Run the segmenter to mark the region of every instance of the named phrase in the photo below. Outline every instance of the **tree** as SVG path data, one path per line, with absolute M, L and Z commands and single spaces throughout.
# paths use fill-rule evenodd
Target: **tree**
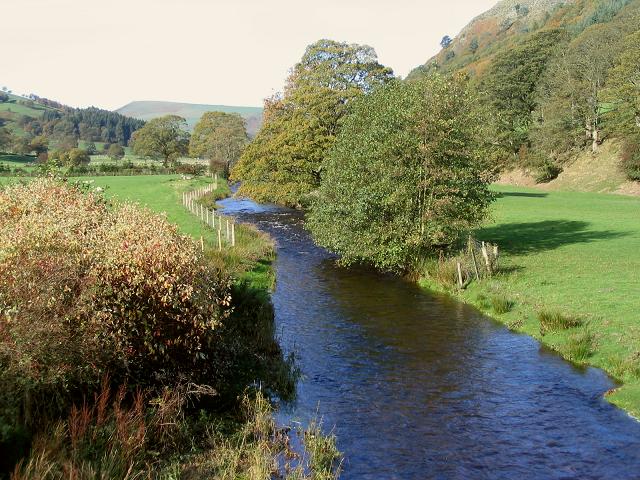
M 107 153 L 110 158 L 117 161 L 118 160 L 122 159 L 125 155 L 125 151 L 123 147 L 121 145 L 117 144 L 111 144 Z
M 352 113 L 347 117 L 327 161 L 321 186 L 313 202 L 306 224 L 319 244 L 340 255 L 343 264 L 366 263 L 385 270 L 407 271 L 426 255 L 433 254 L 452 245 L 462 233 L 476 226 L 484 219 L 493 196 L 488 187 L 493 177 L 493 161 L 498 153 L 491 144 L 490 115 L 467 86 L 467 79 L 460 76 L 451 79 L 431 74 L 423 79 L 407 83 L 395 82 L 357 101 Z
M 451 44 L 453 40 L 452 40 L 450 36 L 446 35 L 442 38 L 442 39 L 440 43 L 441 47 L 444 49 L 448 48 Z
M 78 148 L 73 148 L 66 153 L 67 161 L 67 165 L 72 166 L 78 166 L 84 164 L 90 164 L 90 157 L 86 150 Z
M 529 130 L 533 120 L 532 113 L 538 105 L 538 85 L 542 76 L 548 67 L 550 60 L 562 47 L 567 41 L 567 34 L 560 30 L 548 30 L 536 34 L 519 46 L 506 50 L 498 55 L 493 62 L 484 83 L 489 95 L 490 102 L 498 115 L 500 121 L 499 140 L 503 145 L 514 153 L 518 152 L 521 145 L 529 143 Z
M 231 177 L 242 181 L 241 192 L 257 199 L 296 206 L 305 203 L 309 195 L 319 186 L 323 162 L 337 135 L 340 121 L 349 110 L 354 100 L 360 96 L 368 93 L 393 78 L 392 71 L 378 63 L 376 53 L 371 47 L 337 42 L 330 40 L 321 40 L 307 47 L 301 60 L 292 70 L 283 93 L 266 100 L 263 127 L 252 143 L 247 146 L 231 173 Z
M 86 145 L 85 149 L 89 155 L 96 155 L 97 153 L 97 149 L 95 144 L 93 141 L 89 141 Z
M 189 135 L 186 130 L 186 122 L 184 118 L 174 115 L 161 116 L 150 121 L 143 127 L 135 132 L 132 138 L 134 154 L 154 158 L 162 159 L 165 166 L 188 153 Z
M 191 156 L 210 159 L 212 170 L 216 164 L 223 164 L 226 173 L 235 164 L 248 140 L 244 119 L 240 115 L 221 112 L 206 112 L 195 126 L 190 140 L 189 151 Z
M 48 151 L 48 140 L 45 136 L 39 135 L 41 136 L 37 136 L 31 140 L 29 145 L 30 147 L 30 152 L 35 152 L 36 155 L 43 153 Z
M 588 28 L 570 43 L 566 49 L 552 62 L 540 86 L 539 101 L 540 105 L 536 113 L 539 122 L 534 133 L 535 146 L 554 159 L 572 150 L 590 145 L 594 153 L 602 139 L 602 109 L 603 93 L 608 72 L 612 65 L 614 58 L 610 53 L 615 50 L 621 37 L 620 32 L 614 24 L 598 24 Z
M 5 151 L 12 146 L 14 140 L 12 133 L 8 129 L 4 127 L 0 127 L 0 151 Z
M 479 47 L 479 43 L 477 38 L 473 38 L 470 44 L 469 48 L 472 54 L 475 54 Z
M 608 104 L 610 111 L 604 115 L 607 122 L 607 128 L 610 132 L 619 136 L 631 136 L 640 140 L 640 54 L 640 30 L 625 37 L 620 54 L 616 60 L 613 68 L 608 72 L 607 87 L 603 94 L 604 99 Z
M 3 103 L 8 101 L 9 100 L 9 96 L 4 92 L 0 92 L 0 103 Z

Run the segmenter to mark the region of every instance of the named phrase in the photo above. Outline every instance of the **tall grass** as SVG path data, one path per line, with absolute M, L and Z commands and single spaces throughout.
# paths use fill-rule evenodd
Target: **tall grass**
M 575 316 L 565 314 L 559 311 L 541 310 L 536 314 L 540 324 L 540 332 L 543 337 L 546 333 L 559 331 L 581 326 L 583 324 L 582 320 Z
M 596 347 L 595 338 L 594 334 L 587 328 L 582 328 L 581 330 L 569 336 L 564 352 L 569 359 L 575 362 L 583 362 L 593 355 Z

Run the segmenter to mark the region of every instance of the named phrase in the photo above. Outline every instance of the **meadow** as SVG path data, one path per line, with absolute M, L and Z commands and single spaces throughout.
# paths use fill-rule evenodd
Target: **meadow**
M 624 386 L 608 394 L 608 399 L 636 416 L 640 415 L 640 298 L 638 246 L 640 242 L 640 198 L 592 193 L 566 192 L 546 192 L 538 190 L 501 186 L 496 188 L 500 196 L 492 208 L 492 221 L 476 232 L 477 238 L 501 245 L 500 272 L 491 279 L 472 284 L 465 291 L 456 293 L 466 301 L 474 304 L 514 330 L 531 335 L 571 360 L 600 367 L 622 382 Z M 560 318 L 564 325 L 558 328 L 545 328 L 548 316 Z M 429 280 L 422 280 L 423 285 L 434 286 Z

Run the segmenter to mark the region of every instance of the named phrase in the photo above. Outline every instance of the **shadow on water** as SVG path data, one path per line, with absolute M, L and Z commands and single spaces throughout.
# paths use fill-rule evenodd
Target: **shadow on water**
M 590 224 L 584 221 L 562 220 L 547 220 L 538 222 L 507 223 L 481 229 L 478 234 L 483 239 L 499 244 L 503 250 L 513 254 L 521 254 L 555 249 L 565 245 L 580 243 L 585 243 L 622 237 L 629 233 L 606 230 L 598 231 L 589 229 Z
M 230 201 L 221 202 L 242 221 L 252 222 L 276 238 L 278 255 L 276 260 L 277 286 L 273 296 L 277 326 L 284 348 L 296 351 L 304 377 L 298 382 L 296 402 L 282 408 L 278 415 L 282 422 L 307 421 L 320 411 L 327 429 L 335 426 L 338 443 L 346 458 L 343 479 L 422 479 L 426 478 L 495 479 L 557 479 L 637 478 L 640 467 L 640 425 L 604 401 L 602 394 L 614 385 L 601 371 L 591 368 L 581 371 L 543 349 L 532 338 L 514 334 L 481 315 L 477 310 L 445 296 L 428 293 L 403 280 L 362 269 L 346 269 L 335 266 L 335 258 L 314 245 L 301 225 L 301 212 Z

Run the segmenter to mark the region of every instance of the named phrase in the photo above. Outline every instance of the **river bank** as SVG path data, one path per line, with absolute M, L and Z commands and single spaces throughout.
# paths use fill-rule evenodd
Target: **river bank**
M 464 291 L 437 283 L 433 276 L 424 276 L 419 283 L 425 288 L 446 292 L 463 301 L 473 305 L 514 331 L 529 335 L 569 360 L 603 369 L 622 385 L 606 394 L 606 399 L 637 418 L 640 414 L 640 298 L 637 276 L 640 266 L 635 250 L 640 241 L 640 199 L 615 195 L 569 192 L 542 192 L 532 189 L 498 186 L 500 197 L 492 209 L 493 222 L 475 233 L 479 239 L 499 244 L 502 252 L 500 260 L 501 271 L 490 279 L 474 282 Z M 540 314 L 558 313 L 579 323 L 580 327 L 560 328 L 551 331 L 541 329 Z M 584 358 L 576 359 L 571 349 L 580 335 L 585 340 Z M 497 312 L 491 305 L 492 298 L 498 298 L 510 303 L 508 310 Z

